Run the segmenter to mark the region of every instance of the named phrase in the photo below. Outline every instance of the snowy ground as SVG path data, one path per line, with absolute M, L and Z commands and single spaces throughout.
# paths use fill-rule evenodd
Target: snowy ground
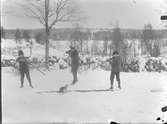
M 7 122 L 19 123 L 28 122 L 36 123 L 37 122 L 102 122 L 106 123 L 110 120 L 121 122 L 132 122 L 130 123 L 139 122 L 156 122 L 156 118 L 162 115 L 161 108 L 166 105 L 167 101 L 167 72 L 157 73 L 156 72 L 152 73 L 145 72 L 139 73 L 121 73 L 122 86 L 122 90 L 113 92 L 109 91 L 102 92 L 98 92 L 92 91 L 95 89 L 99 90 L 102 89 L 106 89 L 110 87 L 109 77 L 110 73 L 109 71 L 98 70 L 92 71 L 90 70 L 86 72 L 79 74 L 79 80 L 77 84 L 68 88 L 71 90 L 93 90 L 90 92 L 69 92 L 64 94 L 56 93 L 57 92 L 49 93 L 45 93 L 39 94 L 36 92 L 43 91 L 55 91 L 67 83 L 69 84 L 72 80 L 72 77 L 69 69 L 65 70 L 54 71 L 54 70 L 46 72 L 46 74 L 44 77 L 39 71 L 31 71 L 32 80 L 34 87 L 32 90 L 28 85 L 27 79 L 25 82 L 25 88 L 19 88 L 20 84 L 19 76 L 14 75 L 11 70 L 11 68 L 2 68 L 2 117 L 4 123 Z

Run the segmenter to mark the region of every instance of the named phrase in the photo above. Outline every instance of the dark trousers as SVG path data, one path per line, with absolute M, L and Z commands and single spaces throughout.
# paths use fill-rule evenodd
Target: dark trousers
M 24 78 L 25 74 L 28 81 L 30 86 L 32 86 L 31 82 L 30 73 L 29 75 L 29 70 L 20 70 L 21 80 L 21 85 L 22 87 L 24 82 Z
M 72 66 L 71 73 L 72 71 L 73 79 L 73 83 L 76 83 L 77 79 L 78 80 L 77 76 L 78 66 Z
M 77 75 L 77 71 L 73 71 L 72 73 L 73 77 L 73 82 L 76 82 L 78 80 Z
M 113 86 L 115 75 L 116 77 L 116 79 L 118 83 L 118 87 L 120 88 L 121 86 L 120 82 L 121 84 L 120 79 L 120 73 L 118 72 L 111 72 L 110 78 L 111 84 L 111 88 L 113 88 Z

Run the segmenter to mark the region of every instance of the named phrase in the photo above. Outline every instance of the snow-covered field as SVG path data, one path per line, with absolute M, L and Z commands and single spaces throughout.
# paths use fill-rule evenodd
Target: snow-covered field
M 34 123 L 41 122 L 45 123 L 46 122 L 83 122 L 98 122 L 107 123 L 111 120 L 124 123 L 127 122 L 131 123 L 140 122 L 148 122 L 155 123 L 158 116 L 162 117 L 161 108 L 167 104 L 167 72 L 156 73 L 156 72 L 150 73 L 146 72 L 138 73 L 121 73 L 122 89 L 123 90 L 111 92 L 113 91 L 93 91 L 96 90 L 106 89 L 110 87 L 110 83 L 109 78 L 110 72 L 102 70 L 90 70 L 86 72 L 79 74 L 79 80 L 77 84 L 73 86 L 67 88 L 72 92 L 68 92 L 64 94 L 53 92 L 59 89 L 63 85 L 71 83 L 72 77 L 70 73 L 70 69 L 55 71 L 57 70 L 47 71 L 45 77 L 39 72 L 35 70 L 31 71 L 31 75 L 34 88 L 29 88 L 26 78 L 24 88 L 19 88 L 20 84 L 19 76 L 13 74 L 10 67 L 6 67 L 2 69 L 2 116 L 3 122 L 10 123 L 8 122 L 17 123 L 30 122 Z M 75 90 L 80 90 L 84 92 L 75 92 Z M 49 93 L 42 91 L 54 91 Z M 117 86 L 115 81 L 115 87 Z M 90 92 L 86 92 L 87 89 Z M 41 91 L 41 94 L 37 93 Z
M 14 70 L 10 67 L 2 67 L 2 117 L 3 123 L 35 123 L 39 122 L 43 123 L 48 122 L 77 122 L 75 123 L 83 122 L 81 123 L 91 122 L 98 123 L 96 122 L 107 123 L 110 121 L 115 121 L 125 123 L 127 122 L 132 123 L 139 122 L 137 123 L 145 122 L 152 123 L 157 122 L 156 119 L 158 117 L 167 118 L 167 114 L 162 115 L 161 108 L 167 105 L 167 72 L 160 72 L 162 73 L 154 72 L 128 73 L 121 72 L 122 90 L 118 91 L 116 87 L 117 83 L 115 81 L 115 86 L 116 90 L 114 92 L 110 91 L 99 91 L 106 89 L 110 87 L 110 82 L 109 77 L 111 72 L 98 69 L 94 70 L 89 69 L 79 74 L 79 80 L 77 84 L 73 86 L 68 86 L 68 92 L 64 94 L 59 93 L 55 92 L 61 87 L 72 82 L 72 76 L 69 67 L 63 70 L 59 70 L 59 68 L 49 71 L 45 71 L 46 75 L 45 76 L 35 69 L 31 70 L 31 76 L 34 87 L 33 89 L 28 86 L 28 82 L 25 78 L 24 88 L 20 88 L 20 78 Z M 28 45 L 25 41 L 21 44 L 16 44 L 14 40 L 2 40 L 1 47 L 2 45 L 2 59 L 15 59 L 19 47 L 24 51 L 26 57 L 30 55 L 29 43 Z M 65 51 L 69 49 L 69 46 L 67 42 L 61 42 L 52 42 L 50 50 L 50 54 L 58 57 L 63 58 Z M 44 57 L 44 46 L 36 43 L 33 40 L 32 57 L 38 57 L 36 58 Z

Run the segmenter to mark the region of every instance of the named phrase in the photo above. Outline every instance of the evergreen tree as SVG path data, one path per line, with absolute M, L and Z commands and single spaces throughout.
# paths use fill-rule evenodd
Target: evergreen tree
M 156 36 L 152 28 L 152 25 L 150 24 L 148 24 L 144 26 L 143 35 L 142 33 L 142 38 L 144 43 L 144 47 L 149 55 L 153 57 L 156 57 L 160 55 L 160 45 L 156 40 Z
M 118 51 L 120 54 L 121 50 L 121 44 L 123 43 L 123 39 L 122 35 L 120 31 L 120 29 L 121 28 L 117 27 L 115 29 L 114 27 L 113 34 L 112 36 L 114 37 L 112 37 L 113 39 L 114 50 Z
M 24 38 L 26 42 L 30 42 L 31 36 L 30 37 L 30 32 L 28 30 L 24 30 L 23 33 L 23 40 Z
M 112 38 L 113 39 L 112 42 L 113 40 L 112 44 L 114 49 L 112 50 L 117 51 L 120 53 L 122 63 L 121 61 L 122 70 L 124 68 L 124 64 L 126 63 L 128 55 L 127 51 L 128 49 L 127 50 L 127 45 L 124 41 L 124 38 L 121 32 L 119 27 L 117 25 L 115 29 L 114 27 Z
M 7 37 L 5 35 L 5 31 L 3 27 L 1 27 L 1 38 L 5 39 Z
M 21 33 L 20 29 L 16 29 L 15 33 L 14 37 L 15 36 L 16 43 L 21 43 Z
M 36 35 L 35 33 L 34 39 L 35 39 L 37 43 L 42 44 L 42 33 L 37 33 Z

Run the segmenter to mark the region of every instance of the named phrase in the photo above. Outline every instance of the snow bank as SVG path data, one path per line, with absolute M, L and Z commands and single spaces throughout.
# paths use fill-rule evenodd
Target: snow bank
M 2 49 L 11 48 L 16 48 L 17 46 L 14 40 L 6 39 L 1 39 L 1 47 Z

